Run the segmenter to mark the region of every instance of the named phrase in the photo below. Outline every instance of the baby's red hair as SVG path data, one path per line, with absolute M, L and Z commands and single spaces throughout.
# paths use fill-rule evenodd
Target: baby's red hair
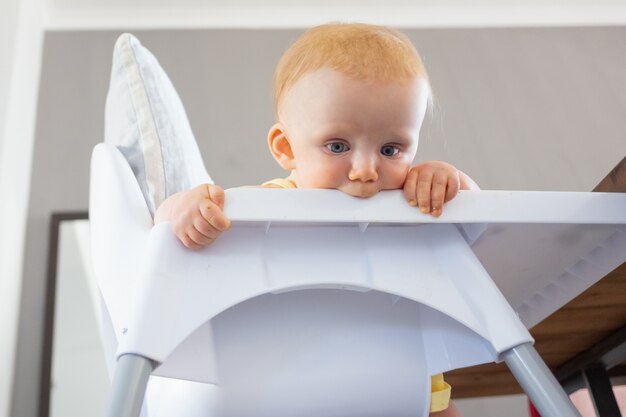
M 277 65 L 274 76 L 274 102 L 277 109 L 285 93 L 304 75 L 322 68 L 329 68 L 356 79 L 382 81 L 380 82 L 408 81 L 418 77 L 428 81 L 428 76 L 419 54 L 407 36 L 396 30 L 386 27 L 360 23 L 350 24 L 334 23 L 315 27 L 305 32 L 283 55 Z

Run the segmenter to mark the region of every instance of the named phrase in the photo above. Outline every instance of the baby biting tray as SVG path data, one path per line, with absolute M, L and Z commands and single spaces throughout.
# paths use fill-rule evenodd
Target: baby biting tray
M 626 194 L 597 193 L 480 191 L 460 193 L 437 219 L 408 206 L 400 191 L 383 192 L 369 199 L 357 199 L 333 190 L 285 190 L 246 188 L 226 190 L 225 212 L 233 226 L 212 245 L 200 251 L 187 250 L 176 238 L 167 223 L 155 226 L 133 173 L 121 153 L 111 144 L 98 144 L 92 158 L 90 216 L 94 270 L 102 294 L 108 356 L 115 371 L 109 417 L 139 416 L 146 386 L 150 384 L 143 412 L 150 416 L 196 416 L 427 416 L 431 375 L 481 363 L 503 360 L 544 417 L 577 416 L 577 411 L 532 346 L 533 341 L 526 328 L 536 324 L 626 260 Z M 191 381 L 181 389 L 175 379 Z

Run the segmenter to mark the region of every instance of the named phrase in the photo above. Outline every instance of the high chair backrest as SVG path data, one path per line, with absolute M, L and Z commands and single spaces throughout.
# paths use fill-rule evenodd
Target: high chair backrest
M 122 34 L 114 46 L 111 75 L 105 110 L 105 143 L 97 146 L 94 152 L 92 164 L 90 214 L 93 238 L 93 257 L 100 288 L 108 302 L 102 304 L 105 320 L 110 318 L 117 324 L 131 304 L 132 296 L 115 285 L 110 290 L 111 282 L 131 282 L 137 276 L 146 237 L 153 224 L 152 218 L 157 207 L 170 195 L 201 183 L 213 183 L 204 165 L 182 103 L 171 81 L 154 56 L 132 34 Z M 116 337 L 106 337 L 108 350 L 116 351 Z M 120 230 L 124 232 L 124 238 L 119 237 Z M 109 291 L 117 295 L 109 297 Z
M 154 56 L 131 34 L 123 34 L 117 40 L 114 49 L 110 84 L 106 102 L 105 117 L 105 142 L 116 146 L 124 156 L 135 176 L 149 211 L 153 216 L 157 207 L 170 195 L 202 183 L 213 183 L 205 168 L 183 105 L 171 81 Z

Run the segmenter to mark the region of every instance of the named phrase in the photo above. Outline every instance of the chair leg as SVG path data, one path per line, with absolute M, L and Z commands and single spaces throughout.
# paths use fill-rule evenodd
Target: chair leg
M 147 358 L 132 354 L 125 354 L 120 357 L 117 362 L 113 379 L 111 394 L 106 417 L 138 417 L 140 414 L 149 377 L 154 367 L 154 362 Z
M 524 344 L 513 348 L 503 353 L 504 360 L 515 377 L 541 415 L 543 417 L 580 417 L 579 413 L 570 400 L 563 389 L 547 366 L 531 344 Z

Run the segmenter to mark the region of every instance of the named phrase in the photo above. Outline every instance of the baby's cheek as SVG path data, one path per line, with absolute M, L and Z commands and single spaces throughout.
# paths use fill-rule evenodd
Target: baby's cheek
M 298 184 L 300 188 L 337 188 L 339 185 L 339 181 L 337 176 L 337 172 L 330 167 L 318 167 L 315 169 L 298 171 Z
M 388 178 L 387 184 L 385 184 L 385 189 L 399 189 L 403 188 L 406 178 L 410 169 L 409 165 L 403 165 L 402 166 L 394 167 L 394 169 L 391 169 Z
M 320 188 L 331 189 L 338 188 L 341 182 L 337 172 L 331 169 L 319 171 L 313 180 L 314 186 L 311 188 Z

